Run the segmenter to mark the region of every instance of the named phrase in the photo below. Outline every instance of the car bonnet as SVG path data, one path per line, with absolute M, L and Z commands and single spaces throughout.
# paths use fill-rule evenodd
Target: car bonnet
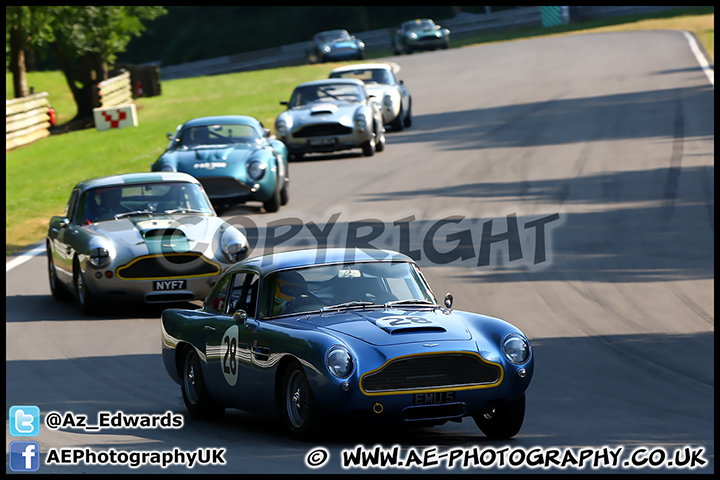
M 155 215 L 149 218 L 145 215 L 140 215 L 101 222 L 85 227 L 112 240 L 118 245 L 125 245 L 136 249 L 145 244 L 149 254 L 172 251 L 178 252 L 193 251 L 203 251 L 208 248 L 207 241 L 218 227 L 217 217 L 189 214 L 191 215 Z
M 300 320 L 331 331 L 351 336 L 375 346 L 383 346 L 406 343 L 436 341 L 468 341 L 473 339 L 472 335 L 460 319 L 453 313 L 438 308 L 434 309 L 393 309 L 344 310 L 339 312 L 329 312 L 319 316 L 311 316 Z
M 192 169 L 194 164 L 200 162 L 232 162 L 243 161 L 261 146 L 253 144 L 241 143 L 242 144 L 214 146 L 205 148 L 201 147 L 192 147 L 187 150 L 176 150 L 165 154 L 165 156 L 173 156 L 178 165 L 182 165 Z

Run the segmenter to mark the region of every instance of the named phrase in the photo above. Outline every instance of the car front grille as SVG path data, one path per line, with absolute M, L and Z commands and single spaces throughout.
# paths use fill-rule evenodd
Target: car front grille
M 137 258 L 127 264 L 120 267 L 116 270 L 117 277 L 126 280 L 142 280 L 196 277 L 218 275 L 221 271 L 220 266 L 204 257 L 201 253 L 193 252 L 185 253 L 169 253 L 145 256 Z
M 499 382 L 502 377 L 502 368 L 498 365 L 486 362 L 479 355 L 459 352 L 457 353 L 430 354 L 401 357 L 389 361 L 382 368 L 363 375 L 360 381 L 361 389 L 368 394 L 395 393 L 403 393 L 416 390 L 466 388 L 491 386 Z
M 353 47 L 333 47 L 329 55 L 348 55 L 357 53 L 357 49 Z
M 352 133 L 353 129 L 350 127 L 345 126 L 338 123 L 322 123 L 320 124 L 307 125 L 292 133 L 293 137 L 300 138 L 315 137 L 335 135 L 346 135 Z

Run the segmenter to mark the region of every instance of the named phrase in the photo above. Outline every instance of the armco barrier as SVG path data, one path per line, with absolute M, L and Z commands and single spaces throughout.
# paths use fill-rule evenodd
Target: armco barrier
M 309 43 L 308 41 L 246 53 L 215 58 L 175 65 L 161 67 L 160 72 L 163 80 L 169 80 L 202 76 L 298 65 L 305 64 L 305 51 Z M 452 19 L 437 21 L 442 26 L 451 30 L 451 39 L 464 38 L 470 36 L 542 26 L 541 7 L 534 6 L 517 8 L 482 14 L 474 14 L 464 13 Z M 615 16 L 652 13 L 671 9 L 686 8 L 681 6 L 591 6 L 587 7 L 568 7 L 570 14 L 569 22 L 584 21 Z M 396 28 L 386 28 L 380 30 L 352 33 L 366 44 L 366 51 L 380 50 L 384 48 L 390 50 L 392 37 Z
M 41 92 L 20 98 L 6 100 L 6 151 L 28 144 L 50 135 L 49 129 L 50 125 L 48 92 Z

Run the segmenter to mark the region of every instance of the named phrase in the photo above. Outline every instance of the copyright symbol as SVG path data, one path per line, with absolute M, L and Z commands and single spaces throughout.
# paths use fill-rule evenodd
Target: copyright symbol
M 51 412 L 49 413 L 48 413 L 45 419 L 46 426 L 51 429 L 55 429 L 60 426 L 62 419 L 61 415 L 59 413 L 55 412 Z
M 306 456 L 306 465 L 311 468 L 318 468 L 324 465 L 327 461 L 329 457 L 329 453 L 327 449 L 320 447 L 310 451 Z

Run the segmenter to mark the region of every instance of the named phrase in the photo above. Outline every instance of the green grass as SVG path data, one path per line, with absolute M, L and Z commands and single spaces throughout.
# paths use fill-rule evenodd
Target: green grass
M 311 65 L 168 81 L 162 82 L 162 96 L 136 99 L 139 127 L 101 132 L 91 129 L 53 136 L 6 153 L 6 256 L 44 238 L 50 216 L 62 214 L 72 187 L 81 180 L 105 175 L 149 170 L 151 164 L 162 152 L 167 144 L 166 133 L 190 118 L 208 115 L 243 114 L 253 116 L 271 128 L 277 115 L 283 110 L 278 101 L 288 99 L 295 85 L 304 81 L 326 77 L 331 69 L 343 64 Z M 637 17 L 628 17 L 618 25 L 618 19 L 582 24 L 601 30 L 622 30 L 646 28 L 665 28 L 690 30 L 697 34 L 707 51 L 714 56 L 714 13 L 699 15 L 674 16 L 669 18 L 638 21 Z M 63 75 L 59 72 L 29 72 L 28 83 L 37 92 L 48 91 L 50 102 L 56 110 L 59 124 L 69 121 L 77 112 Z M 578 25 L 567 25 L 551 32 L 547 29 L 516 32 L 509 38 L 507 34 L 478 37 L 462 42 L 484 43 L 560 33 L 567 34 L 578 32 Z M 12 98 L 12 77 L 6 73 L 6 98 Z M 375 56 L 389 56 L 389 52 L 376 52 Z M 453 42 L 454 47 L 462 44 Z

